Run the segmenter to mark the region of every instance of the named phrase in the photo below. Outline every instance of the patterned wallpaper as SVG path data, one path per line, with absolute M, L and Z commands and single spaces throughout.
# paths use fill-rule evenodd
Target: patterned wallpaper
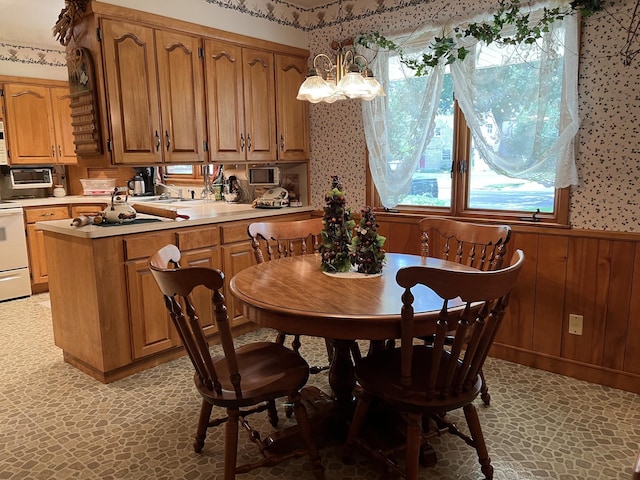
M 579 93 L 581 127 L 578 134 L 577 159 L 580 185 L 572 188 L 570 222 L 573 228 L 630 232 L 640 232 L 640 56 L 626 67 L 620 53 L 628 35 L 618 22 L 627 25 L 636 0 L 615 0 L 606 3 L 608 11 L 583 19 L 580 56 Z M 348 203 L 356 213 L 365 202 L 365 143 L 359 101 L 348 100 L 330 105 L 321 104 L 311 105 L 312 189 L 312 203 L 316 206 L 324 206 L 324 194 L 330 185 L 329 174 L 341 175 L 346 190 Z M 456 2 L 437 0 L 429 2 L 404 2 L 416 4 L 345 23 L 343 38 L 367 31 L 391 32 L 401 30 L 411 30 L 426 22 L 443 22 L 452 17 L 473 15 L 480 11 L 488 11 L 495 2 L 489 0 Z M 311 31 L 310 48 L 312 55 L 330 50 L 329 43 L 339 37 L 339 28 L 333 25 Z M 640 41 L 636 41 L 631 48 L 640 49 Z
M 25 64 L 31 64 L 42 65 L 50 67 L 55 67 L 66 68 L 66 55 L 64 49 L 52 49 L 22 45 L 17 45 L 0 41 L 0 62 L 9 62 Z
M 624 27 L 635 5 L 635 0 L 607 0 L 607 10 L 583 20 L 579 92 L 581 125 L 578 137 L 577 159 L 580 183 L 572 189 L 570 222 L 573 227 L 587 229 L 640 232 L 640 147 L 638 143 L 640 124 L 640 80 L 639 57 L 626 67 L 619 52 L 625 44 L 627 33 Z M 386 33 L 402 30 L 410 31 L 425 23 L 445 23 L 448 19 L 473 15 L 492 10 L 496 0 L 462 0 L 458 2 L 443 0 L 344 0 L 340 17 L 338 0 L 319 8 L 301 9 L 283 0 L 201 0 L 219 8 L 226 8 L 282 25 L 295 27 L 309 32 L 309 48 L 312 54 L 330 51 L 330 42 L 368 31 Z M 359 100 L 348 100 L 329 105 L 323 104 L 311 105 L 311 203 L 319 209 L 324 205 L 324 195 L 330 186 L 330 174 L 340 175 L 346 188 L 349 205 L 356 213 L 365 203 L 365 145 Z M 0 42 L 0 62 L 13 62 L 44 65 L 64 68 L 64 51 Z M 640 49 L 640 42 L 636 41 L 631 48 Z

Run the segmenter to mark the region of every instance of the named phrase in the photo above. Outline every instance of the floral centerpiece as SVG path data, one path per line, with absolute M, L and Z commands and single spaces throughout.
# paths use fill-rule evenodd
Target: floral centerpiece
M 355 230 L 356 234 L 353 238 L 352 243 L 353 259 L 359 273 L 372 274 L 376 274 L 381 272 L 385 261 L 385 250 L 382 248 L 386 239 L 385 237 L 378 234 L 377 230 L 379 226 L 376 222 L 376 218 L 375 214 L 371 208 L 367 206 L 361 210 L 361 219 L 358 226 Z
M 321 269 L 326 272 L 348 272 L 352 264 L 352 255 L 351 251 L 352 233 L 355 223 L 351 217 L 351 212 L 346 206 L 346 199 L 343 186 L 338 176 L 332 176 L 332 182 L 331 189 L 325 196 L 326 205 L 324 209 L 323 223 L 324 227 L 321 236 L 322 244 L 320 248 L 322 259 Z

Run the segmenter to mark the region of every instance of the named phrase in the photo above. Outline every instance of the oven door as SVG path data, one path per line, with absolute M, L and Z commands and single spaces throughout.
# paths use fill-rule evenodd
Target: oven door
M 26 240 L 22 212 L 22 208 L 4 208 L 0 210 L 0 272 L 22 268 L 27 268 L 28 262 Z

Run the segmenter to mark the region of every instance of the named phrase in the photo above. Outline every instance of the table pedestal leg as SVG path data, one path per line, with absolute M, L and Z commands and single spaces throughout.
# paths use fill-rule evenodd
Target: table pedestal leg
M 336 403 L 336 413 L 339 418 L 349 420 L 356 402 L 353 393 L 356 383 L 354 372 L 354 366 L 351 354 L 352 348 L 355 344 L 355 340 L 340 340 L 332 339 L 330 341 L 333 346 L 333 356 L 330 367 L 328 380 L 334 394 Z

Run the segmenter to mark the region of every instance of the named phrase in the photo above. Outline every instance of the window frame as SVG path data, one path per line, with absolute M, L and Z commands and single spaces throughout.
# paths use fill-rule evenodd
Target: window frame
M 555 189 L 554 212 L 541 212 L 535 215 L 527 216 L 525 212 L 515 211 L 476 209 L 469 209 L 466 204 L 466 197 L 468 192 L 470 169 L 462 169 L 463 162 L 467 162 L 471 154 L 471 133 L 463 114 L 456 100 L 454 98 L 454 129 L 452 151 L 452 183 L 451 187 L 452 195 L 450 207 L 399 205 L 386 211 L 392 213 L 444 216 L 469 220 L 497 220 L 530 225 L 542 224 L 546 226 L 552 225 L 569 226 L 570 187 Z M 366 196 L 369 204 L 381 211 L 385 211 L 375 186 L 370 172 L 368 151 L 367 149 L 366 160 L 367 173 Z

